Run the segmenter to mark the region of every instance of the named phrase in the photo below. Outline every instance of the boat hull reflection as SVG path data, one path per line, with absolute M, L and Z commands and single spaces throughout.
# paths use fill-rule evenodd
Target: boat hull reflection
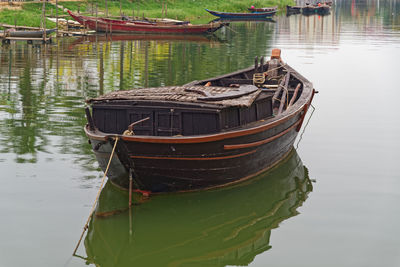
M 119 34 L 117 33 L 112 35 L 99 34 L 86 36 L 82 36 L 74 41 L 74 44 L 90 43 L 97 42 L 120 41 L 165 41 L 169 42 L 172 41 L 185 42 L 208 43 L 214 42 L 217 43 L 222 41 L 215 35 L 185 35 L 171 34 L 167 35 L 153 34 L 139 34 L 141 33 L 133 34 Z
M 185 265 L 206 266 L 246 265 L 253 261 L 255 256 L 271 248 L 270 241 L 271 229 L 277 228 L 282 221 L 299 214 L 296 209 L 303 204 L 312 188 L 307 169 L 303 165 L 294 149 L 289 157 L 275 168 L 246 183 L 226 188 L 201 192 L 182 194 L 157 195 L 146 201 L 135 195 L 137 205 L 128 213 L 128 193 L 115 187 L 108 181 L 101 194 L 96 212 L 91 221 L 85 243 L 88 263 L 94 263 L 98 266 L 178 266 Z

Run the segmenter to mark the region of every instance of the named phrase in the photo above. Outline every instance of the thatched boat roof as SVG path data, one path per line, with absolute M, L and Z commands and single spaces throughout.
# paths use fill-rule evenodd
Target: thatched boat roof
M 231 106 L 250 106 L 261 92 L 258 88 L 252 85 L 245 85 L 238 88 L 232 87 L 200 86 L 177 86 L 159 87 L 135 89 L 124 91 L 116 91 L 95 98 L 89 99 L 85 102 L 90 103 L 107 103 L 117 101 L 136 101 L 169 102 L 196 103 L 205 103 L 215 105 L 228 107 Z

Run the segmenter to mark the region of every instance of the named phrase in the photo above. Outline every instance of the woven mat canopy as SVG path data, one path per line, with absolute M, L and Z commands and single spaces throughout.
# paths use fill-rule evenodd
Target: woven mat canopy
M 230 87 L 200 86 L 173 86 L 148 88 L 134 89 L 126 91 L 116 91 L 100 96 L 96 98 L 88 99 L 86 103 L 101 103 L 124 100 L 142 100 L 158 102 L 160 101 L 165 102 L 164 101 L 194 103 L 203 103 L 212 104 L 220 106 L 250 106 L 261 92 L 254 85 L 246 85 L 238 88 Z

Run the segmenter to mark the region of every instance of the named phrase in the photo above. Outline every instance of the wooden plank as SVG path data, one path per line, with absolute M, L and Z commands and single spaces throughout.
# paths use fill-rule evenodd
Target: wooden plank
M 290 72 L 288 72 L 282 80 L 278 87 L 279 88 L 275 91 L 272 101 L 272 105 L 274 106 L 276 100 L 278 100 L 279 95 L 281 91 L 284 87 L 284 84 L 286 84 L 286 80 L 289 80 L 290 78 Z
M 199 100 L 208 101 L 217 101 L 229 99 L 236 98 L 252 93 L 258 90 L 258 88 L 256 86 L 252 85 L 242 85 L 244 86 L 240 86 L 237 91 L 230 91 L 223 93 L 211 96 L 200 97 L 196 98 Z
M 42 30 L 42 28 L 38 27 L 21 26 L 9 25 L 10 24 L 1 23 L 0 22 L 0 27 L 8 28 L 21 29 L 37 30 Z
M 231 84 L 251 84 L 253 83 L 253 79 L 248 79 L 232 78 L 222 78 L 221 81 L 225 86 L 229 86 Z
M 287 92 L 285 89 L 282 93 L 282 96 L 280 101 L 280 105 L 278 111 L 277 115 L 278 114 L 280 114 L 283 110 L 284 105 L 286 101 Z
M 301 83 L 298 83 L 298 85 L 296 87 L 292 97 L 290 100 L 290 102 L 288 106 L 288 108 L 290 108 L 296 99 L 298 92 L 301 86 Z
M 284 85 L 282 89 L 283 89 L 282 96 L 280 100 L 280 104 L 277 115 L 278 114 L 280 114 L 283 110 L 284 105 L 286 101 L 286 97 L 287 99 L 289 96 L 288 86 L 290 78 L 290 72 L 288 72 L 285 76 L 283 80 L 284 81 L 285 81 Z
M 33 41 L 37 40 L 40 41 L 47 41 L 51 39 L 51 37 L 45 38 L 34 38 L 26 37 L 28 38 L 24 37 L 3 37 L 3 39 L 10 40 L 16 40 L 31 41 L 29 40 Z

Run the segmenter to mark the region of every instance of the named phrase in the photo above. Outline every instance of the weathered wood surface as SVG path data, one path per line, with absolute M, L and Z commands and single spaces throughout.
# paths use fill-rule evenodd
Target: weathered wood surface
M 292 106 L 295 101 L 297 97 L 298 92 L 301 86 L 301 83 L 297 83 L 299 84 L 297 85 L 293 94 L 290 100 L 289 104 L 287 108 L 290 108 Z
M 128 130 L 133 131 L 133 127 L 138 124 L 148 120 L 150 119 L 150 117 L 146 117 L 146 118 L 136 121 L 132 123 L 128 126 Z
M 236 89 L 238 90 L 233 90 L 215 95 L 200 97 L 196 98 L 199 100 L 208 101 L 219 101 L 224 100 L 241 97 L 255 92 L 259 89 L 256 86 L 252 85 L 243 85 Z
M 278 98 L 282 89 L 285 89 L 285 85 L 287 89 L 287 85 L 286 84 L 289 82 L 290 78 L 290 72 L 288 72 L 281 81 L 278 87 L 273 96 L 272 103 L 274 105 L 276 100 L 280 100 Z
M 3 38 L 7 40 L 11 40 L 28 41 L 47 41 L 51 40 L 51 37 L 43 38 L 24 37 L 5 37 Z M 1 34 L 0 36 L 1 38 Z
M 285 106 L 285 101 L 287 107 L 287 100 L 289 97 L 289 93 L 288 89 L 290 78 L 290 72 L 288 72 L 285 76 L 284 81 L 285 79 L 285 83 L 283 88 L 282 97 L 281 97 L 279 109 L 277 114 L 279 114 L 283 111 Z
M 238 93 L 238 88 L 228 87 L 204 86 L 171 86 L 167 87 L 145 88 L 139 89 L 135 89 L 127 91 L 115 91 L 99 97 L 87 100 L 88 103 L 99 102 L 107 102 L 119 100 L 137 100 L 160 101 L 174 101 L 179 102 L 202 103 L 211 101 L 213 104 L 225 106 L 250 106 L 254 101 L 261 91 L 257 90 L 247 88 Z
M 9 28 L 19 29 L 36 30 L 42 30 L 42 28 L 38 27 L 21 26 L 15 25 L 6 24 L 4 23 L 0 23 L 0 27 Z

